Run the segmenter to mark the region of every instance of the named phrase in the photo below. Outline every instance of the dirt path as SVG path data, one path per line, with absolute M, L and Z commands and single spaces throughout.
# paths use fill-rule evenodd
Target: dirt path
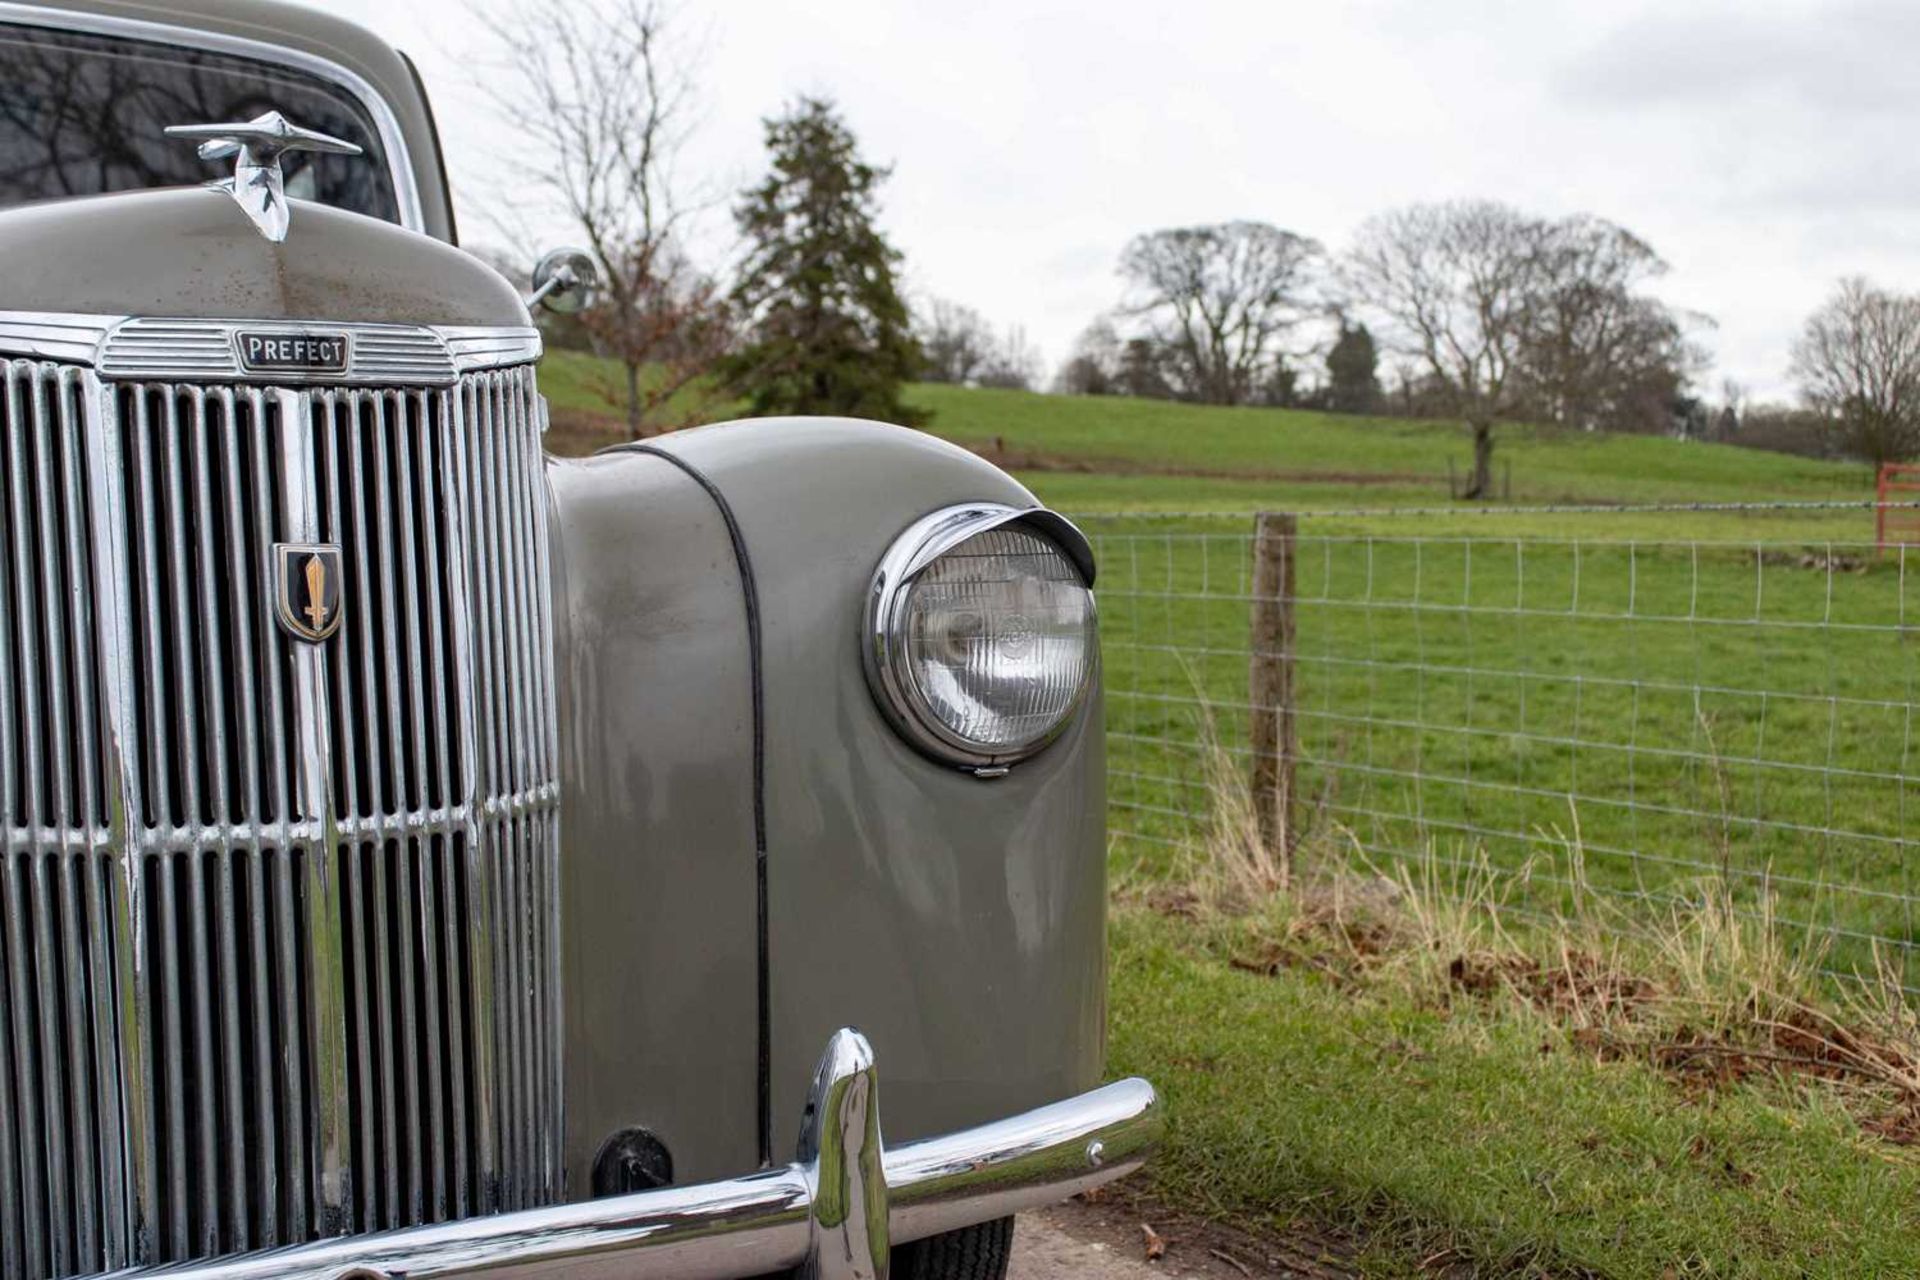
M 1067 1280 L 1071 1277 L 1085 1277 L 1089 1280 L 1163 1280 L 1188 1274 L 1177 1267 L 1162 1269 L 1158 1263 L 1143 1262 L 1140 1246 L 1125 1255 L 1108 1241 L 1082 1238 L 1058 1223 L 1058 1212 L 1050 1210 L 1027 1215 L 1020 1219 L 1015 1230 L 1014 1256 L 1006 1280 Z
M 1023 1216 L 1016 1229 L 1013 1261 L 1007 1280 L 1248 1280 L 1252 1277 L 1275 1277 L 1293 1280 L 1347 1280 L 1359 1274 L 1322 1241 L 1310 1239 L 1266 1239 L 1191 1221 L 1151 1223 L 1143 1221 L 1143 1205 L 1077 1201 Z M 1148 1260 L 1149 1240 L 1157 1242 L 1160 1255 Z

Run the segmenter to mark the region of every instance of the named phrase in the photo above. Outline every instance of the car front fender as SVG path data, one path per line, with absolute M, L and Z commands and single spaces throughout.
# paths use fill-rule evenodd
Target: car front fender
M 862 613 L 876 564 L 902 530 L 932 510 L 969 501 L 1038 505 L 1018 482 L 974 456 L 922 433 L 842 419 L 739 422 L 674 434 L 633 450 L 553 466 L 557 644 L 563 754 L 563 876 L 570 1181 L 578 1194 L 597 1146 L 617 1127 L 646 1126 L 673 1151 L 677 1177 L 703 1177 L 793 1148 L 812 1054 L 840 1026 L 857 1025 L 888 1064 L 888 1133 L 905 1140 L 976 1125 L 1075 1095 L 1098 1080 L 1104 1048 L 1104 784 L 1099 695 L 1086 699 L 1059 740 L 1000 779 L 984 780 L 920 754 L 897 734 L 875 704 L 862 667 Z M 757 660 L 747 632 L 748 577 L 760 625 Z

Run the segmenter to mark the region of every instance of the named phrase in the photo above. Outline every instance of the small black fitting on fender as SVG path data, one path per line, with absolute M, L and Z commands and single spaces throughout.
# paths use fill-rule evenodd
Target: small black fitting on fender
M 657 1189 L 673 1184 L 673 1164 L 670 1151 L 651 1131 L 640 1127 L 629 1127 L 615 1132 L 606 1139 L 595 1158 L 592 1173 L 592 1192 L 595 1199 Z

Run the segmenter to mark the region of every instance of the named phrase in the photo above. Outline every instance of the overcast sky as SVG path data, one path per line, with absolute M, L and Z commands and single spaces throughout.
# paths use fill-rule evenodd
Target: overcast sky
M 1402 203 L 1484 195 L 1544 214 L 1597 213 L 1640 233 L 1672 265 L 1662 295 L 1717 322 L 1701 336 L 1716 360 L 1705 389 L 1730 376 L 1761 396 L 1786 396 L 1789 347 L 1800 322 L 1843 273 L 1862 273 L 1892 287 L 1920 288 L 1920 3 L 1573 3 L 1419 0 L 1305 4 L 1289 0 L 1101 0 L 1087 3 L 683 0 L 677 20 L 702 53 L 704 120 L 682 163 L 687 176 L 723 197 L 761 172 L 761 118 L 802 92 L 836 97 L 870 159 L 895 166 L 884 194 L 886 228 L 905 256 L 911 289 L 969 304 L 999 325 L 1022 324 L 1053 369 L 1084 325 L 1119 298 L 1114 263 L 1130 235 L 1158 227 L 1245 218 L 1268 221 L 1339 247 L 1366 214 Z M 484 242 L 489 160 L 507 143 L 467 83 L 483 44 L 454 0 L 331 0 L 415 56 L 434 95 L 454 171 L 465 238 Z M 711 218 L 707 244 L 730 245 L 724 202 Z

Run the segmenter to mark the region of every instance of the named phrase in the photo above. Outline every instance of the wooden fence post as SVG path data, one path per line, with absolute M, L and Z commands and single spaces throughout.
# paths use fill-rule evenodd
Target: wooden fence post
M 1279 856 L 1282 874 L 1290 877 L 1297 834 L 1293 823 L 1296 763 L 1294 620 L 1296 517 L 1286 513 L 1261 513 L 1256 516 L 1253 555 L 1249 688 L 1251 709 L 1252 797 L 1263 842 Z

